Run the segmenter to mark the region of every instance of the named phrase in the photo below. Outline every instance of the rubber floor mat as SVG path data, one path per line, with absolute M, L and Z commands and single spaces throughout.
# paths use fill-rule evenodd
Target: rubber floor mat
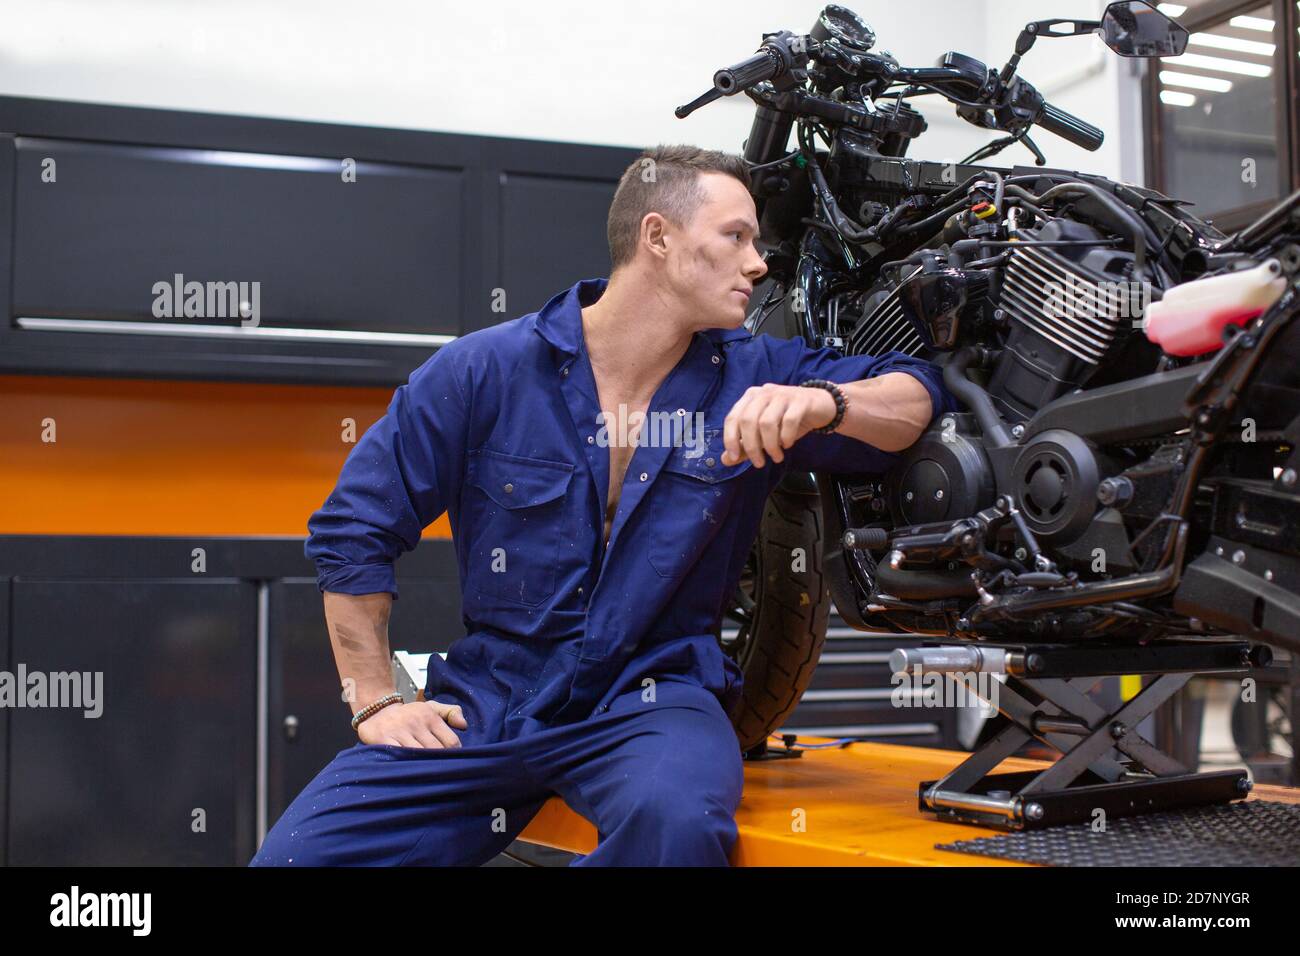
M 1105 831 L 1095 831 L 1090 823 L 1069 825 L 935 845 L 937 849 L 1044 865 L 1121 867 L 1130 866 L 1300 866 L 1300 806 L 1262 799 L 1222 805 L 1125 817 L 1109 821 Z

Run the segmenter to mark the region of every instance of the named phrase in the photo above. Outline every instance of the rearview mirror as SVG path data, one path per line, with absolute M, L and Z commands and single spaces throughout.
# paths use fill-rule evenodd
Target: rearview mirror
M 1188 31 L 1172 19 L 1142 0 L 1125 0 L 1109 4 L 1104 13 L 1098 32 L 1110 49 L 1122 56 L 1131 57 L 1157 57 L 1181 55 L 1185 51 L 1189 37 Z

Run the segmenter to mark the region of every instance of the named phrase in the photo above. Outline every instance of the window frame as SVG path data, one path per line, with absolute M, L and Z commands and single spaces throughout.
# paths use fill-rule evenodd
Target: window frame
M 1300 14 L 1295 0 L 1271 0 L 1275 42 L 1273 78 L 1275 101 L 1278 105 L 1274 118 L 1274 128 L 1278 148 L 1279 190 L 1277 195 L 1228 210 L 1211 213 L 1213 223 L 1221 230 L 1230 232 L 1249 224 L 1300 186 L 1300 171 L 1297 167 L 1300 137 L 1297 119 L 1297 60 L 1300 56 Z M 1147 61 L 1149 65 L 1142 80 L 1143 126 L 1146 144 L 1144 170 L 1147 186 L 1168 195 L 1165 171 L 1161 103 L 1159 99 L 1159 61 Z M 1176 19 L 1192 34 L 1227 23 L 1233 16 L 1241 15 L 1261 6 L 1260 0 L 1211 0 Z

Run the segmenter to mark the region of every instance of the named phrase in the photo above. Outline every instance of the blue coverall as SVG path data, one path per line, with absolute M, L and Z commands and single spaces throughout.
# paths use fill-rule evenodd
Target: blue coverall
M 812 377 L 846 382 L 901 370 L 922 381 L 936 414 L 956 409 L 934 365 L 898 353 L 854 357 L 736 328 L 701 331 L 653 397 L 648 411 L 703 418 L 703 433 L 680 430 L 677 444 L 643 437 L 630 461 L 607 548 L 602 542 L 610 463 L 579 310 L 600 298 L 607 279 L 581 280 L 531 314 L 457 338 L 416 369 L 347 458 L 333 493 L 311 518 L 305 552 L 316 563 L 320 590 L 352 594 L 397 592 L 392 561 L 418 544 L 422 529 L 447 510 L 460 574 L 465 635 L 429 663 L 425 698 L 460 705 L 469 728 L 456 731 L 463 746 L 443 749 L 357 744 L 340 752 L 289 806 L 252 860 L 252 864 L 480 864 L 508 845 L 553 792 L 597 826 L 598 848 L 576 862 L 588 864 L 726 864 L 737 833 L 733 816 L 741 795 L 743 760 L 728 714 L 740 694 L 741 673 L 713 636 L 726 600 L 735 590 L 771 490 L 787 469 L 880 472 L 898 457 L 845 436 L 809 434 L 788 451 L 783 463 L 723 465 L 722 420 L 750 386 L 771 382 L 797 384 Z

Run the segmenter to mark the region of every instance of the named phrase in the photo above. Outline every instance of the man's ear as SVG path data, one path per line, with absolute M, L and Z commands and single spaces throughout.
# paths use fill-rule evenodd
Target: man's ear
M 667 254 L 669 225 L 666 220 L 660 213 L 650 212 L 644 216 L 641 223 L 640 238 L 641 244 L 647 246 L 651 254 L 662 260 Z

